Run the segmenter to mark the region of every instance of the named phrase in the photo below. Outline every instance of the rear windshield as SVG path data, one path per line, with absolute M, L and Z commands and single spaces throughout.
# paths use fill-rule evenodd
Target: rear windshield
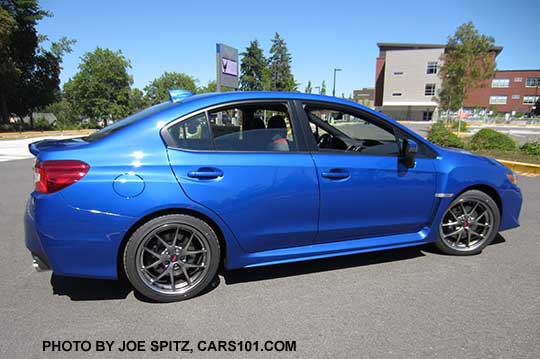
M 173 102 L 166 102 L 151 107 L 146 109 L 142 111 L 127 117 L 97 131 L 84 138 L 84 140 L 88 142 L 92 142 L 106 137 L 117 131 L 122 129 L 140 120 L 159 112 L 164 110 L 173 105 Z

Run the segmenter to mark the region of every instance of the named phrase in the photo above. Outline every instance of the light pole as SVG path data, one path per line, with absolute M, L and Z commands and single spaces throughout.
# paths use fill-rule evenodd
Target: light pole
M 333 79 L 333 87 L 332 96 L 335 97 L 335 93 L 336 77 L 336 72 L 341 71 L 343 70 L 339 68 L 334 68 Z
M 315 86 L 314 89 L 317 90 L 318 88 L 318 92 L 316 93 L 321 94 L 321 90 L 320 92 L 321 86 Z

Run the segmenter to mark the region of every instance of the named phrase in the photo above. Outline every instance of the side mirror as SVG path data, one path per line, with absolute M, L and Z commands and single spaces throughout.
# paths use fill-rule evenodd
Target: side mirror
M 417 153 L 418 149 L 418 146 L 416 142 L 412 140 L 406 140 L 405 145 L 405 156 L 410 156 L 414 157 Z
M 416 142 L 412 140 L 408 139 L 403 139 L 403 155 L 402 160 L 404 165 L 409 168 L 414 168 L 415 166 L 415 157 L 417 153 L 418 149 L 418 146 Z

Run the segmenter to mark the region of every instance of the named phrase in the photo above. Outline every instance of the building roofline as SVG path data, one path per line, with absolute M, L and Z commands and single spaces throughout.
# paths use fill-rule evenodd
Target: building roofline
M 377 45 L 381 51 L 384 48 L 391 48 L 414 49 L 435 49 L 446 48 L 446 44 L 437 44 L 415 43 L 400 43 L 382 42 L 378 42 Z M 502 46 L 495 46 L 491 49 L 496 52 L 496 55 L 498 55 L 502 52 L 503 48 Z
M 540 69 L 509 69 L 511 70 L 505 69 L 497 69 L 496 72 L 540 72 Z
M 378 42 L 377 45 L 379 48 L 384 47 L 390 47 L 411 48 L 444 48 L 447 46 L 444 44 L 437 44 L 415 43 L 402 43 L 382 42 Z

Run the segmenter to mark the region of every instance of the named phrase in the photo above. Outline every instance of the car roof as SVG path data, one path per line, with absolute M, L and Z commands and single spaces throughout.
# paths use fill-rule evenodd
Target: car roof
M 218 92 L 193 95 L 185 98 L 181 101 L 178 102 L 178 105 L 184 105 L 190 102 L 205 102 L 218 104 L 220 103 L 246 100 L 269 99 L 303 100 L 319 101 L 341 103 L 350 105 L 355 103 L 345 99 L 323 95 L 311 94 L 296 92 L 261 91 L 260 91 L 232 91 L 228 92 Z

